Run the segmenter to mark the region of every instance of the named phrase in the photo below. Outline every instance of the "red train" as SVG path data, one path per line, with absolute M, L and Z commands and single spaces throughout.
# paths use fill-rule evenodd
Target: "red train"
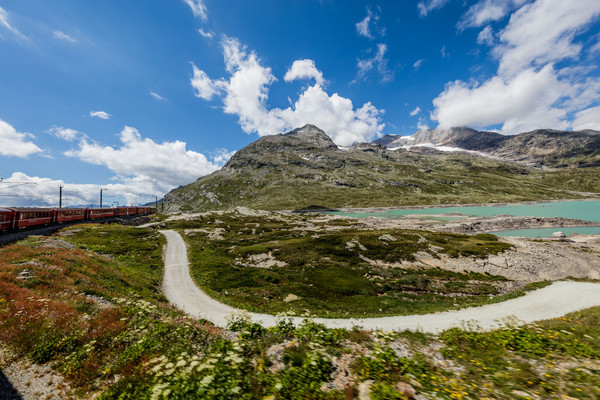
M 83 221 L 103 219 L 118 216 L 145 215 L 150 214 L 155 212 L 155 207 L 144 206 L 144 207 L 93 208 L 0 208 L 0 232 L 23 229 L 30 227 L 42 226 L 74 221 Z

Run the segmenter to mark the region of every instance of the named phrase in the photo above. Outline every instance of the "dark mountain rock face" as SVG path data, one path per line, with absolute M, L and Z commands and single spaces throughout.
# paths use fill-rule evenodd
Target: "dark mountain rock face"
M 314 168 L 335 168 L 343 165 L 343 160 L 332 155 L 342 153 L 332 140 L 320 129 L 312 125 L 305 126 L 284 134 L 262 137 L 239 151 L 227 162 L 223 169 L 228 171 L 250 168 L 261 168 L 284 169 L 287 165 L 291 168 L 303 166 Z
M 298 128 L 290 132 L 286 133 L 280 136 L 300 139 L 305 142 L 313 144 L 317 147 L 332 149 L 338 149 L 338 148 L 333 141 L 325 132 L 313 125 L 308 124 L 301 128 Z

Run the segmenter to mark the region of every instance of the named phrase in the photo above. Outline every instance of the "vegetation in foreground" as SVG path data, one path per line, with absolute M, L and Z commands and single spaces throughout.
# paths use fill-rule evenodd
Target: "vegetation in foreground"
M 192 276 L 203 289 L 220 300 L 234 306 L 251 311 L 275 314 L 286 313 L 324 317 L 356 317 L 390 315 L 420 314 L 502 301 L 523 294 L 517 285 L 503 277 L 471 272 L 460 273 L 429 267 L 420 258 L 464 257 L 483 258 L 503 252 L 512 246 L 489 234 L 467 235 L 411 230 L 371 230 L 354 226 L 354 220 L 336 220 L 321 224 L 312 222 L 316 217 L 265 213 L 261 216 L 243 216 L 235 212 L 206 214 L 193 220 L 181 220 L 168 223 L 169 227 L 182 230 L 189 245 Z
M 473 327 L 449 330 L 438 336 L 407 332 L 386 334 L 359 330 L 327 329 L 308 320 L 296 328 L 283 317 L 276 327 L 266 329 L 248 322 L 241 316 L 233 318 L 227 330 L 216 328 L 205 321 L 195 321 L 169 306 L 158 290 L 162 268 L 160 257 L 163 238 L 151 229 L 127 228 L 115 225 L 88 225 L 66 229 L 66 236 L 36 237 L 0 249 L 0 342 L 19 355 L 28 357 L 38 364 L 48 363 L 66 377 L 80 398 L 124 399 L 349 399 L 368 392 L 373 399 L 437 398 L 563 399 L 567 396 L 580 399 L 599 399 L 600 393 L 600 306 L 558 319 L 521 327 L 512 326 L 488 333 L 480 333 Z

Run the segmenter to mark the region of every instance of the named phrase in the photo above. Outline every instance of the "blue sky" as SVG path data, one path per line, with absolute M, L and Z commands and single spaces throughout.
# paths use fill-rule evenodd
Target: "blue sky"
M 98 204 L 99 190 L 105 188 L 105 204 L 146 202 L 217 169 L 236 151 L 263 135 L 278 134 L 310 122 L 322 128 L 341 146 L 374 139 L 384 134 L 410 135 L 419 129 L 464 126 L 513 134 L 538 128 L 575 129 L 600 129 L 600 3 L 596 0 L 424 0 L 420 1 L 276 0 L 224 0 L 68 1 L 0 0 L 0 179 L 0 205 L 57 205 L 59 184 L 66 187 L 65 204 Z

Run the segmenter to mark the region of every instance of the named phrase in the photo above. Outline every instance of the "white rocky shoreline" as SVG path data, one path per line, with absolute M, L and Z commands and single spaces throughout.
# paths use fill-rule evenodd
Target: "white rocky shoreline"
M 589 194 L 591 197 L 581 198 L 554 199 L 510 202 L 499 202 L 477 203 L 464 203 L 442 204 L 416 205 L 397 206 L 389 207 L 366 207 L 362 208 L 358 207 L 342 207 L 336 208 L 336 211 L 352 213 L 366 213 L 396 210 L 422 210 L 436 208 L 473 207 L 494 207 L 501 206 L 524 205 L 528 205 L 548 203 L 565 202 L 592 201 L 600 201 L 599 193 L 578 193 L 581 194 Z

